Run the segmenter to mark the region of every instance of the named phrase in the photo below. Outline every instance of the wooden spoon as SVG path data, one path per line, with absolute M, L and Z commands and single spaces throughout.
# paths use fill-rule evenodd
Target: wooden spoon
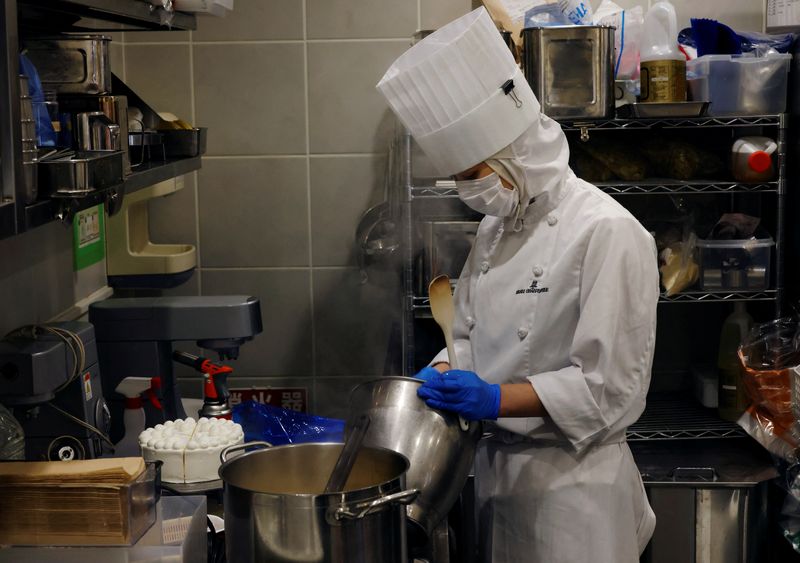
M 455 316 L 449 277 L 445 275 L 440 275 L 433 279 L 429 285 L 429 296 L 432 313 L 434 319 L 441 329 L 444 336 L 449 359 L 450 368 L 454 370 L 458 369 L 453 340 L 453 322 Z M 459 415 L 459 421 L 461 428 L 465 431 L 469 429 L 469 423 Z

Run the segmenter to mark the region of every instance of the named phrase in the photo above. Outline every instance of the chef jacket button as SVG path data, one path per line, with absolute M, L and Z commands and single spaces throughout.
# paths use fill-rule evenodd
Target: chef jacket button
M 524 339 L 528 334 L 528 330 L 526 328 L 522 327 L 518 329 L 517 334 L 520 339 Z
M 539 277 L 543 275 L 543 268 L 539 266 L 535 266 L 532 271 L 533 271 L 534 276 Z
M 483 261 L 480 266 L 482 273 L 486 273 L 490 269 L 490 265 L 488 261 Z
M 468 316 L 466 319 L 466 323 L 467 325 L 470 329 L 474 327 L 476 321 L 475 320 L 472 316 Z
M 548 215 L 546 220 L 549 226 L 554 226 L 557 224 L 558 220 L 556 216 L 552 215 Z

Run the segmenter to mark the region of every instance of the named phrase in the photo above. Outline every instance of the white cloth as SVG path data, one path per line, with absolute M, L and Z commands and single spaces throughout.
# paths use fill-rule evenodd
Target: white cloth
M 659 281 L 654 240 L 632 215 L 610 197 L 575 176 L 568 167 L 569 148 L 559 125 L 544 116 L 521 136 L 487 163 L 518 187 L 524 209 L 517 218 L 485 217 L 456 288 L 454 336 L 459 368 L 472 370 L 490 383 L 531 383 L 550 416 L 542 418 L 503 418 L 495 423 L 503 438 L 483 445 L 476 466 L 485 561 L 495 563 L 528 561 L 546 563 L 634 563 L 652 533 L 654 522 L 637 469 L 625 442 L 625 429 L 643 413 L 654 348 Z M 445 349 L 431 363 L 449 359 Z

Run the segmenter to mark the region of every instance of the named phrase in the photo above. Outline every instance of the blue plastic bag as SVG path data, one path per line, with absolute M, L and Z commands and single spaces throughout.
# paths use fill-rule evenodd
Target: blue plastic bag
M 343 442 L 345 421 L 312 415 L 263 404 L 255 401 L 247 401 L 235 406 L 233 410 L 233 421 L 242 425 L 246 442 L 255 441 L 265 441 L 275 446 L 287 444 L 315 442 Z
M 31 96 L 37 135 L 37 146 L 56 146 L 57 136 L 46 108 L 44 92 L 37 70 L 30 60 L 22 52 L 19 56 L 19 61 L 20 73 L 28 77 L 29 95 Z

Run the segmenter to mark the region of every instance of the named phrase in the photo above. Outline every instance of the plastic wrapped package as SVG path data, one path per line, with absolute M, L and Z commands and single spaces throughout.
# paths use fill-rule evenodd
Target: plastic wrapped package
M 267 405 L 253 401 L 247 401 L 235 406 L 233 410 L 233 420 L 241 425 L 245 434 L 245 442 L 256 441 L 265 441 L 275 446 L 294 443 L 321 442 L 343 442 L 345 420 L 334 419 L 302 413 L 295 411 Z
M 791 463 L 797 463 L 798 433 L 797 420 L 792 408 L 792 378 L 797 377 L 794 368 L 800 365 L 800 337 L 797 319 L 783 318 L 754 327 L 740 348 L 739 355 L 744 367 L 743 380 L 748 397 L 752 403 L 738 422 L 748 433 L 774 455 Z
M 661 264 L 659 268 L 661 275 L 661 282 L 668 297 L 679 293 L 697 282 L 699 275 L 699 268 L 695 256 L 696 242 L 697 238 L 695 233 L 691 232 L 685 240 L 671 244 L 661 251 L 659 257 Z
M 624 9 L 610 0 L 604 0 L 594 13 L 594 24 L 614 26 L 615 30 L 615 46 L 616 58 L 614 76 L 616 80 L 631 80 L 638 81 L 640 68 L 639 61 L 640 44 L 644 18 L 644 10 L 640 5 L 629 9 Z

